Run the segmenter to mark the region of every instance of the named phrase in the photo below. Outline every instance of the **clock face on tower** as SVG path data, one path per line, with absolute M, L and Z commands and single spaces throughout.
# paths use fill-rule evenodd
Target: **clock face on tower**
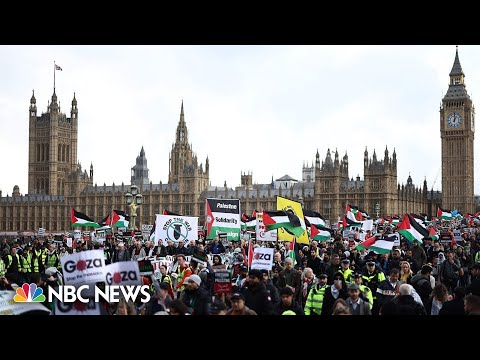
M 452 112 L 454 113 L 450 113 L 447 118 L 447 122 L 450 127 L 455 128 L 461 125 L 461 121 L 462 119 L 461 115 L 458 113 Z

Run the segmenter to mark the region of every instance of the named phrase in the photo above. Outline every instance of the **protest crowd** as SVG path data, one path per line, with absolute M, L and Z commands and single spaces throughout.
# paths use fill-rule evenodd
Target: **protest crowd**
M 108 235 L 103 242 L 78 240 L 71 247 L 64 241 L 53 241 L 48 237 L 36 237 L 11 241 L 0 239 L 0 291 L 14 291 L 25 283 L 33 283 L 46 294 L 49 290 L 65 283 L 61 258 L 94 250 L 103 251 L 105 265 L 139 263 L 139 284 L 148 286 L 151 297 L 147 303 L 122 299 L 118 303 L 76 304 L 67 308 L 76 310 L 76 314 L 92 312 L 104 315 L 296 315 L 319 316 L 344 315 L 480 315 L 480 225 L 478 221 L 462 222 L 436 219 L 428 222 L 430 233 L 443 234 L 443 239 L 438 236 L 425 237 L 411 241 L 408 237 L 398 236 L 399 241 L 385 252 L 365 245 L 367 240 L 359 241 L 359 232 L 346 233 L 333 228 L 330 239 L 323 241 L 309 240 L 308 244 L 281 241 L 256 241 L 252 233 L 243 228 L 240 241 L 226 241 L 217 236 L 210 240 L 204 239 L 202 235 L 186 244 L 182 240 L 163 243 L 134 237 L 127 239 L 117 234 Z M 400 223 L 378 222 L 361 237 L 378 242 L 396 233 Z M 268 249 L 273 256 L 267 269 L 259 269 L 252 266 L 259 256 L 254 255 L 258 249 Z M 63 305 L 45 301 L 41 304 L 48 309 L 50 314 L 61 314 Z

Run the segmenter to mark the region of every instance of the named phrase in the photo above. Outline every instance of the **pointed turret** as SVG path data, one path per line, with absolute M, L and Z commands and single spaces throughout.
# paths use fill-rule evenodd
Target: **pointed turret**
M 143 145 L 142 145 L 140 153 L 140 157 L 145 157 L 145 153 Z
M 184 108 L 183 101 L 182 99 L 180 117 L 179 122 L 177 127 L 177 131 L 176 142 L 179 143 L 184 143 L 188 145 L 188 131 L 185 120 L 184 113 Z
M 366 146 L 364 153 L 364 167 L 367 167 L 368 165 L 368 153 L 367 148 Z
M 93 179 L 93 164 L 91 161 L 90 172 L 90 179 Z
M 208 175 L 209 172 L 209 159 L 208 154 L 206 160 L 205 170 Z
M 456 53 L 453 65 L 450 73 L 449 76 L 457 76 L 461 75 L 465 76 L 460 63 L 458 52 L 458 44 L 456 47 Z
M 388 148 L 387 145 L 385 150 L 384 157 L 384 163 L 387 164 L 388 164 L 389 160 L 389 155 Z
M 30 112 L 30 116 L 36 116 L 37 109 L 36 106 L 36 99 L 34 95 L 34 90 L 32 90 L 32 96 L 30 100 L 30 106 L 29 108 Z
M 374 151 L 372 159 L 373 162 L 377 162 L 376 152 L 375 148 Z

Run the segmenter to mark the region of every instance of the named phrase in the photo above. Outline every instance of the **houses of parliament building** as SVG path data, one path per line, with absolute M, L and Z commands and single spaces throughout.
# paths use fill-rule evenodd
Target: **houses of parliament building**
M 426 179 L 422 185 L 415 185 L 410 175 L 404 184 L 400 185 L 397 176 L 397 153 L 386 148 L 381 154 L 366 148 L 364 152 L 364 177 L 350 178 L 348 154 L 341 156 L 337 150 L 328 150 L 324 158 L 317 151 L 314 163 L 303 165 L 301 181 L 286 175 L 267 184 L 254 184 L 252 173 L 241 173 L 240 187 L 212 186 L 209 179 L 210 162 L 207 156 L 204 163 L 199 161 L 189 142 L 188 131 L 182 102 L 175 138 L 169 156 L 169 174 L 167 183 L 154 184 L 150 181 L 145 151 L 142 147 L 131 174 L 131 184 L 135 184 L 143 197 L 143 204 L 138 208 L 136 226 L 153 223 L 156 215 L 166 209 L 183 215 L 200 216 L 199 225 L 205 221 L 205 198 L 229 198 L 240 199 L 242 212 L 250 214 L 255 210 L 276 209 L 276 195 L 302 202 L 305 209 L 319 212 L 333 224 L 343 215 L 346 203 L 354 204 L 375 218 L 379 209 L 379 217 L 410 212 L 421 212 L 435 216 L 437 207 L 474 213 L 475 207 L 473 190 L 474 160 L 473 146 L 475 109 L 467 92 L 457 50 L 448 88 L 440 108 L 440 133 L 442 141 L 442 193 L 428 190 Z M 71 103 L 70 117 L 61 112 L 54 89 L 47 111 L 38 116 L 35 95 L 31 96 L 29 111 L 28 194 L 22 195 L 16 185 L 11 195 L 3 196 L 0 190 L 0 235 L 5 232 L 33 232 L 40 228 L 59 233 L 71 229 L 70 211 L 72 207 L 98 222 L 114 209 L 127 210 L 125 195 L 130 188 L 130 184 L 94 185 L 94 168 L 83 169 L 77 160 L 78 134 L 78 111 L 75 93 Z

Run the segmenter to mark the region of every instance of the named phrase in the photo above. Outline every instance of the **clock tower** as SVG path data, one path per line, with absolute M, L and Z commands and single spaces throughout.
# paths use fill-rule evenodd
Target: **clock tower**
M 474 149 L 475 109 L 471 99 L 467 92 L 465 82 L 465 75 L 460 64 L 457 46 L 454 63 L 449 75 L 450 79 L 448 90 L 442 101 L 440 112 L 441 149 L 442 157 L 442 208 L 449 210 L 458 210 L 463 214 L 467 212 L 475 213 L 474 192 Z

